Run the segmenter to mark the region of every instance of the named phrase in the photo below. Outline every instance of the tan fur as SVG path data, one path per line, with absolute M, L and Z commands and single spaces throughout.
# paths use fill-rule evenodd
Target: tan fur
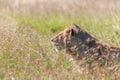
M 71 55 L 73 55 L 71 56 L 75 59 L 81 60 L 79 59 L 85 59 L 87 63 L 92 63 L 92 62 L 97 60 L 98 62 L 111 61 L 114 59 L 116 59 L 117 56 L 119 60 L 120 58 L 120 48 L 112 47 L 110 47 L 106 45 L 104 45 L 101 43 L 95 38 L 85 31 L 80 28 L 80 27 L 76 25 L 72 25 L 74 26 L 69 27 L 52 38 L 51 40 L 58 50 L 66 50 L 67 53 Z

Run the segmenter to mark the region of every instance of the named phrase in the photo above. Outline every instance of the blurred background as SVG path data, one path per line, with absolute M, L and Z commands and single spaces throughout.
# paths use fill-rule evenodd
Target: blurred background
M 83 0 L 85 1 L 81 0 L 63 0 L 65 1 L 57 0 L 50 0 L 52 1 L 46 0 L 20 0 L 22 1 L 18 0 L 1 0 L 0 3 L 1 4 L 0 7 L 2 11 L 7 11 L 12 12 L 18 14 L 35 15 L 33 16 L 38 15 L 46 15 L 50 14 L 54 15 L 57 14 L 73 16 L 79 16 L 84 14 L 91 15 L 118 15 L 120 12 L 120 7 L 119 9 L 120 5 L 119 6 L 120 2 L 119 0 L 96 0 L 98 1 L 90 0 Z
M 116 46 L 120 47 L 120 0 L 0 0 L 0 80 L 119 80 L 120 76 L 120 64 L 113 65 L 112 70 L 109 70 L 105 68 L 99 69 L 96 71 L 92 73 L 88 72 L 88 70 L 84 71 L 81 70 L 77 70 L 80 69 L 73 63 L 75 62 L 70 61 L 70 56 L 66 55 L 64 52 L 60 52 L 60 54 L 56 54 L 55 49 L 51 44 L 50 41 L 51 37 L 57 34 L 57 33 L 74 24 L 77 24 L 82 28 L 97 38 L 102 42 L 111 46 Z M 114 67 L 117 66 L 117 69 L 113 67 Z

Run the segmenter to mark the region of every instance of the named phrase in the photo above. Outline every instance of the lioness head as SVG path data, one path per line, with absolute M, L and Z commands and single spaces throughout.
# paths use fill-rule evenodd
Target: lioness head
M 51 42 L 54 44 L 58 51 L 65 49 L 67 52 L 77 52 L 75 51 L 80 52 L 86 51 L 84 50 L 88 48 L 87 47 L 92 46 L 92 44 L 90 43 L 95 41 L 95 38 L 94 38 L 86 32 L 79 27 L 80 26 L 74 25 L 69 27 L 63 31 L 59 33 L 51 39 Z

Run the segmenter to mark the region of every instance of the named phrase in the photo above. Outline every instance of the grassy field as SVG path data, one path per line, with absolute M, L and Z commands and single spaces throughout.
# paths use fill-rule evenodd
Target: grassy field
M 116 46 L 120 47 L 120 17 L 119 13 L 120 13 L 119 7 L 120 3 L 119 0 L 90 0 L 92 1 L 86 0 L 69 0 L 71 1 L 66 0 L 60 1 L 62 0 L 51 0 L 49 3 L 49 0 L 14 0 L 14 2 L 11 1 L 13 0 L 0 0 L 0 10 L 1 8 L 0 17 L 0 80 L 119 80 L 120 78 L 120 64 L 115 64 L 111 67 L 105 68 L 99 68 L 95 71 L 92 71 L 79 69 L 80 67 L 72 61 L 71 62 L 71 57 L 64 52 L 56 53 L 54 46 L 50 43 L 50 40 L 52 36 L 53 36 L 67 27 L 73 25 L 74 23 L 79 25 L 85 30 L 92 34 L 102 42 L 106 44 L 108 44 L 112 46 Z

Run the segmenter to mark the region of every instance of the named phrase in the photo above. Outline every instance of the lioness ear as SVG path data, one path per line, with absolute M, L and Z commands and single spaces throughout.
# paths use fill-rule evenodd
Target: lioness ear
M 71 36 L 72 36 L 76 35 L 75 34 L 74 30 L 72 28 L 71 30 L 71 34 L 70 32 Z
M 73 28 L 76 29 L 80 29 L 80 27 L 78 25 L 74 24 Z
M 78 27 L 75 23 L 72 27 L 71 32 L 72 32 L 71 35 L 75 35 L 77 33 L 81 30 L 79 27 L 79 25 Z

